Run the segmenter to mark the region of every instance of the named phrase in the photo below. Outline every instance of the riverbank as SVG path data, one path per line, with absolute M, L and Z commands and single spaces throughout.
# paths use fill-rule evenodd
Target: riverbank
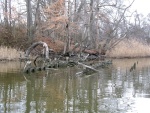
M 115 48 L 111 49 L 111 51 L 108 51 L 106 55 L 107 57 L 114 58 L 137 58 L 150 57 L 150 45 L 147 44 L 139 40 L 133 39 L 129 39 L 131 40 L 124 40 L 117 45 L 116 44 Z
M 128 40 L 124 40 L 117 45 L 116 44 L 115 48 L 111 49 L 111 51 L 109 51 L 106 53 L 106 57 L 113 58 L 141 58 L 150 57 L 150 46 L 148 44 L 144 44 L 144 43 L 138 40 L 132 39 Z M 21 59 L 24 54 L 25 53 L 14 48 L 4 47 L 6 46 L 0 46 L 0 61 L 15 61 Z
M 21 57 L 21 55 L 25 54 L 23 52 L 18 50 L 14 48 L 10 48 L 5 46 L 0 46 L 0 61 L 15 61 L 20 59 Z

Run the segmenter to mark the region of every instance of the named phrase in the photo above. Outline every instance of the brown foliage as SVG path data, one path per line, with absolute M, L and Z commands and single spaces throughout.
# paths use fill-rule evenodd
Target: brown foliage
M 67 14 L 66 15 L 65 1 L 63 0 L 57 0 L 57 1 L 50 5 L 47 5 L 46 8 L 43 9 L 43 14 L 45 15 L 43 15 L 45 19 L 39 27 L 39 31 L 50 31 L 51 34 L 53 32 L 59 35 L 60 36 L 67 36 L 68 34 L 68 30 L 70 34 L 72 33 L 76 33 L 78 29 L 78 28 L 77 24 L 69 20 L 69 18 Z
M 47 21 L 43 22 L 42 27 L 43 30 L 53 30 L 57 32 L 63 32 L 64 35 L 64 29 L 66 25 L 66 23 L 68 20 L 68 19 L 65 15 L 65 11 L 64 13 L 65 9 L 64 4 L 64 0 L 57 0 L 59 1 L 55 2 L 52 4 L 48 6 L 44 9 L 44 16 L 46 16 L 46 20 Z
M 54 51 L 58 53 L 63 51 L 64 46 L 64 42 L 60 41 L 61 40 L 57 40 L 53 41 L 51 38 L 43 37 L 39 37 L 41 38 L 36 38 L 35 41 L 42 41 L 46 43 L 47 43 L 49 48 L 54 50 Z
M 15 28 L 10 26 L 6 27 L 2 25 L 0 25 L 0 45 L 3 46 L 11 47 L 20 49 L 24 50 L 29 46 L 29 42 L 26 36 L 26 30 L 25 32 L 24 28 L 16 27 Z
M 36 41 L 42 41 L 46 43 L 47 43 L 49 48 L 54 50 L 54 52 L 59 53 L 63 52 L 64 47 L 65 43 L 63 41 L 57 40 L 54 41 L 50 38 L 43 37 L 45 38 L 41 37 L 40 38 L 36 38 L 35 42 Z M 99 52 L 94 49 L 89 50 L 87 49 L 83 50 L 84 53 L 95 54 L 96 55 L 97 54 L 98 56 Z M 72 50 L 75 46 L 76 45 L 72 44 L 69 51 L 73 51 Z M 80 52 L 80 47 L 79 47 L 75 49 L 75 52 Z

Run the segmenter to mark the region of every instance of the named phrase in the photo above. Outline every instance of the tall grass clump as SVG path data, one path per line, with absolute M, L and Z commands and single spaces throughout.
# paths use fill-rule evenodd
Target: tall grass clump
M 142 57 L 149 57 L 150 55 L 150 46 L 147 44 L 142 42 L 142 41 L 135 39 L 128 39 L 127 41 L 127 39 L 122 41 L 112 49 L 110 49 L 112 50 L 107 52 L 107 56 L 117 58 L 127 58 Z
M 21 54 L 24 54 L 20 51 L 19 51 L 16 49 L 3 46 L 0 46 L 0 60 L 12 60 L 19 59 Z

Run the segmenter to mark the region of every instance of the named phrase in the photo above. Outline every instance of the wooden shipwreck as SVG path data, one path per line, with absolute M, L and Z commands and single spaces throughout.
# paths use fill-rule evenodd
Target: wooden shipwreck
M 67 54 L 62 54 L 54 53 L 56 52 L 52 49 L 48 47 L 47 43 L 46 43 L 42 41 L 39 41 L 34 43 L 26 50 L 25 55 L 26 62 L 24 68 L 24 72 L 27 73 L 38 71 L 46 70 L 52 68 L 60 68 L 77 66 L 79 65 L 83 67 L 83 73 L 88 74 L 90 72 L 97 72 L 99 71 L 98 68 L 107 66 L 111 64 L 113 62 L 110 60 L 105 60 L 101 61 L 97 60 L 97 61 L 92 63 L 92 64 L 89 65 L 85 62 L 88 62 L 88 57 L 89 59 L 91 55 L 95 55 L 98 59 L 99 57 L 99 55 L 97 53 L 90 50 L 86 50 L 82 51 L 82 55 L 81 53 L 72 54 L 71 52 Z M 32 57 L 32 51 L 36 49 L 40 45 L 41 47 L 41 51 L 37 54 L 35 55 L 33 54 L 34 57 L 30 58 L 31 55 Z M 78 47 L 76 44 L 72 50 L 76 49 Z

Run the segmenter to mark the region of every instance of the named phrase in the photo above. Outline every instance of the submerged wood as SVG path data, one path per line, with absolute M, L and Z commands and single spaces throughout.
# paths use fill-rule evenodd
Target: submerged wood
M 74 67 L 75 65 L 82 66 L 83 68 L 82 73 L 80 73 L 81 74 L 83 73 L 84 74 L 88 75 L 96 72 L 99 72 L 98 68 L 102 68 L 107 66 L 111 64 L 112 63 L 111 61 L 107 61 L 97 62 L 89 65 L 85 64 L 82 62 L 83 63 L 76 61 L 63 61 L 59 60 L 61 61 L 52 61 L 48 63 L 48 65 L 43 66 L 45 67 L 31 67 L 29 64 L 29 67 L 25 68 L 29 70 L 25 71 L 26 72 L 28 73 L 31 72 L 32 68 L 36 69 L 32 72 L 36 71 L 40 71 L 53 68 L 57 69 L 58 68 Z
M 100 72 L 98 70 L 91 66 L 89 66 L 85 64 L 78 62 L 79 65 L 81 65 L 86 69 L 87 68 L 97 72 Z
M 94 51 L 89 51 L 88 50 L 87 55 L 83 55 L 83 58 L 77 56 L 79 55 L 75 54 L 74 55 L 75 57 L 70 56 L 72 55 L 67 56 L 65 55 L 61 55 L 58 57 L 54 57 L 54 60 L 49 59 L 49 55 L 50 55 L 48 46 L 45 42 L 39 41 L 40 42 L 36 42 L 31 45 L 27 50 L 25 54 L 25 56 L 28 60 L 29 56 L 29 55 L 33 49 L 34 49 L 39 45 L 43 45 L 45 51 L 44 52 L 44 56 L 38 56 L 34 59 L 33 63 L 31 61 L 27 61 L 24 68 L 24 72 L 31 72 L 40 71 L 52 68 L 59 68 L 68 67 L 66 66 L 72 67 L 76 65 L 79 65 L 83 67 L 83 73 L 90 72 L 98 72 L 100 71 L 96 69 L 96 68 L 105 66 L 111 63 L 110 61 L 98 62 L 94 63 L 94 61 L 91 66 L 91 64 L 89 65 L 82 63 L 88 60 L 88 58 L 91 54 L 96 56 L 97 57 L 99 56 L 95 53 L 91 53 Z M 42 67 L 41 65 L 37 66 L 36 62 L 38 59 L 39 58 L 43 58 L 40 60 L 44 61 Z M 79 45 L 80 44 L 76 44 L 72 50 L 74 51 Z M 60 60 L 61 56 L 65 59 L 64 60 Z M 31 66 L 31 62 L 32 64 L 36 64 L 33 66 Z
M 84 71 L 82 73 L 86 75 L 90 75 L 96 72 L 101 72 L 97 69 L 100 68 L 104 68 L 113 63 L 112 62 L 111 60 L 107 60 L 109 61 L 105 61 L 97 62 L 89 65 L 92 65 L 90 66 L 86 65 L 86 68 L 82 70 Z M 90 67 L 90 68 L 89 69 L 89 67 Z
M 136 65 L 139 63 L 134 63 L 132 67 L 131 65 L 130 72 L 131 72 L 136 69 Z
M 103 61 L 95 63 L 92 65 L 94 68 L 105 67 L 111 64 L 112 64 L 112 60 L 106 60 L 108 61 Z

